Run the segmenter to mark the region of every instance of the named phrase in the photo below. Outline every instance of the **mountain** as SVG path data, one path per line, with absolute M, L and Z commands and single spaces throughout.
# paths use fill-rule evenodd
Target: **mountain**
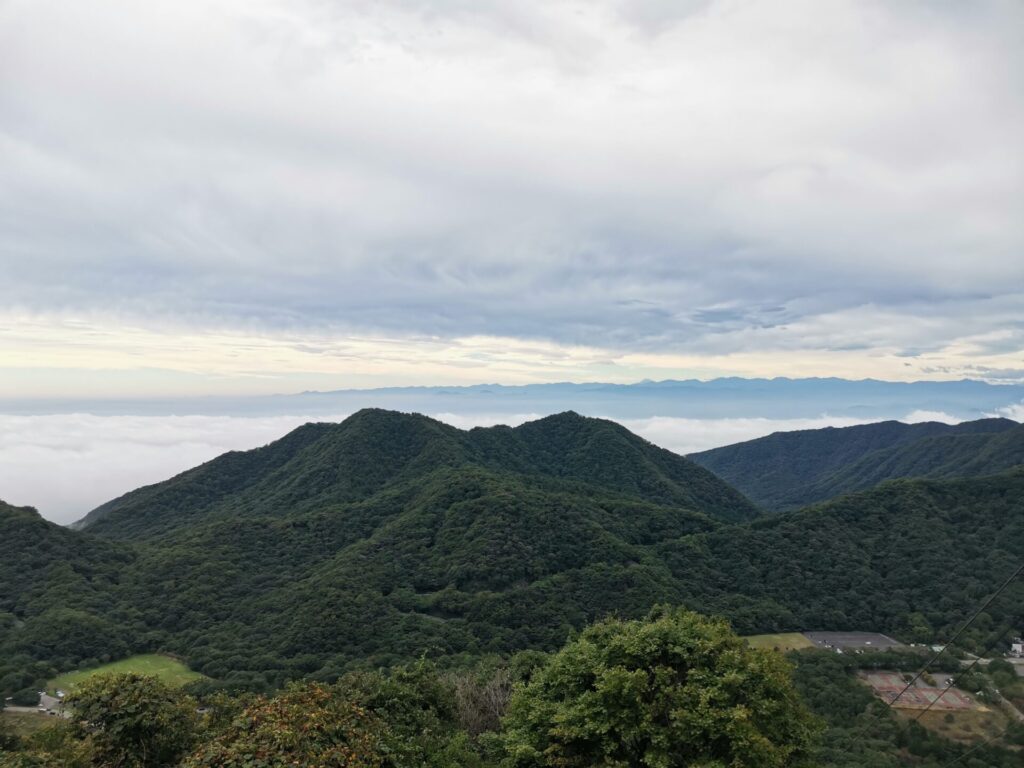
M 887 481 L 873 488 L 804 509 L 761 518 L 748 525 L 730 527 L 666 542 L 656 550 L 686 591 L 687 598 L 708 612 L 725 614 L 742 627 L 804 629 L 827 627 L 843 631 L 869 627 L 921 642 L 945 636 L 1024 561 L 1024 468 L 997 475 L 955 480 L 910 479 Z M 1024 601 L 1024 580 L 1018 579 L 989 610 L 993 628 L 1021 622 L 1019 607 Z
M 688 457 L 733 485 L 764 509 L 775 511 L 792 509 L 877 485 L 884 480 L 905 477 L 967 477 L 998 473 L 1024 462 L 1024 427 L 1009 419 L 985 419 L 953 425 L 935 422 L 909 424 L 892 421 L 841 428 L 829 428 L 775 433 L 765 437 L 694 454 Z
M 386 665 L 428 654 L 457 662 L 485 655 L 558 647 L 570 632 L 603 615 L 640 616 L 657 603 L 679 604 L 728 618 L 744 633 L 808 629 L 865 629 L 930 640 L 946 635 L 1024 556 L 1024 471 L 963 480 L 896 480 L 807 509 L 758 518 L 746 500 L 706 470 L 645 442 L 617 425 L 566 413 L 521 426 L 460 431 L 420 416 L 369 410 L 338 424 L 310 424 L 259 450 L 228 454 L 161 484 L 140 489 L 98 509 L 77 532 L 48 524 L 30 510 L 3 507 L 0 563 L 5 563 L 0 644 L 0 690 L 25 689 L 58 669 L 133 652 L 172 651 L 209 677 L 258 688 L 305 675 L 331 681 L 352 667 Z M 1024 596 L 1016 587 L 988 612 L 995 623 L 1008 619 Z
M 619 494 L 656 504 L 669 505 L 727 522 L 752 518 L 758 514 L 750 502 L 711 473 L 689 461 L 645 441 L 614 422 L 585 418 L 570 411 L 513 428 L 495 427 L 463 431 L 424 416 L 365 408 L 339 424 L 307 424 L 268 446 L 250 451 L 229 453 L 162 483 L 135 490 L 90 512 L 75 527 L 122 540 L 158 536 L 183 525 L 226 518 L 270 516 L 278 518 L 366 500 L 380 494 L 425 482 L 433 473 L 443 470 L 477 468 L 518 475 L 554 488 L 565 484 Z
M 38 613 L 41 607 L 58 598 L 74 600 L 79 606 L 88 607 L 103 598 L 98 598 L 116 579 L 116 574 L 132 557 L 120 547 L 97 537 L 81 535 L 43 519 L 33 507 L 15 507 L 0 500 L 0 539 L 3 543 L 0 561 L 0 612 L 28 615 Z
M 617 419 L 637 419 L 655 416 L 703 419 L 754 417 L 773 419 L 819 418 L 824 414 L 870 420 L 904 418 L 913 411 L 942 412 L 959 419 L 974 419 L 1018 405 L 1024 400 L 1024 383 L 995 384 L 977 380 L 896 382 L 867 379 L 813 378 L 795 379 L 783 377 L 768 379 L 727 377 L 709 380 L 645 381 L 627 384 L 570 382 L 519 385 L 419 386 L 344 390 L 247 397 L 200 397 L 169 399 L 134 399 L 128 403 L 102 399 L 54 400 L 42 398 L 0 399 L 0 413 L 23 414 L 87 413 L 105 415 L 174 415 L 191 414 L 228 415 L 305 415 L 311 420 L 352 412 L 368 406 L 401 411 L 493 415 L 549 414 L 570 409 Z
M 32 507 L 15 507 L 0 501 L 0 688 L 5 696 L 28 692 L 28 702 L 34 700 L 33 692 L 57 669 L 67 669 L 91 659 L 125 656 L 130 647 L 112 601 L 119 579 L 135 558 L 133 552 L 117 544 L 68 530 L 45 520 Z

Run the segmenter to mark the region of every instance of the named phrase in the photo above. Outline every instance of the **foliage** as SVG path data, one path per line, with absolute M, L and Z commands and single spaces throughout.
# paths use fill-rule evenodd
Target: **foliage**
M 875 486 L 886 480 L 911 477 L 956 478 L 995 474 L 1024 463 L 1024 427 L 1008 419 L 991 418 L 951 425 L 935 422 L 908 424 L 892 421 L 847 427 L 784 432 L 691 455 L 691 459 L 728 481 L 765 509 L 777 512 L 797 508 Z
M 0 561 L 27 584 L 30 600 L 0 581 L 0 597 L 11 608 L 0 615 L 0 693 L 30 696 L 62 671 L 88 669 L 128 654 L 168 650 L 214 680 L 196 689 L 271 693 L 289 680 L 306 677 L 333 681 L 353 670 L 402 664 L 425 654 L 433 658 L 503 657 L 524 649 L 552 650 L 589 622 L 613 614 L 624 618 L 642 617 L 654 603 L 683 604 L 707 614 L 726 616 L 742 634 L 806 629 L 876 630 L 913 640 L 940 641 L 1024 556 L 1024 477 L 1018 473 L 963 481 L 902 481 L 813 508 L 750 523 L 728 524 L 673 500 L 704 498 L 704 508 L 722 518 L 729 506 L 713 505 L 730 495 L 678 456 L 673 461 L 615 425 L 565 414 L 518 428 L 461 432 L 416 415 L 362 412 L 341 425 L 309 425 L 264 449 L 227 456 L 118 500 L 83 533 L 43 522 L 34 512 L 10 508 L 0 513 L 10 539 L 0 539 Z M 968 643 L 988 635 L 1024 595 L 1018 585 L 972 627 Z M 87 533 L 141 537 L 142 541 L 107 542 Z M 65 568 L 48 568 L 45 552 L 69 558 Z M 42 569 L 26 583 L 25 568 Z
M 479 761 L 460 723 L 460 713 L 454 684 L 428 662 L 421 660 L 415 664 L 398 667 L 386 673 L 379 671 L 349 673 L 336 684 L 336 693 L 375 716 L 386 728 L 382 735 L 389 757 L 388 764 L 401 768 L 443 768 L 474 765 Z
M 56 723 L 33 734 L 23 740 L 16 751 L 5 751 L 0 748 L 0 768 L 92 768 L 98 764 L 94 763 L 89 744 L 76 738 L 71 727 L 65 723 Z
M 590 627 L 551 659 L 551 663 L 513 694 L 505 724 L 509 766 L 646 766 L 666 768 L 673 766 L 804 766 L 815 728 L 790 683 L 787 665 L 777 653 L 751 649 L 722 622 L 707 620 L 686 611 L 657 611 L 646 621 L 607 620 Z
M 839 655 L 814 649 L 790 653 L 789 657 L 795 667 L 793 677 L 794 684 L 811 711 L 827 724 L 815 756 L 817 764 L 827 768 L 900 768 L 913 765 L 918 768 L 943 768 L 969 751 L 977 745 L 957 745 L 898 716 L 872 694 L 868 686 L 856 679 L 855 671 L 864 668 L 900 668 L 887 662 L 900 661 L 900 654 L 882 653 L 873 656 Z M 1008 768 L 1019 765 L 1019 755 L 995 743 L 972 754 L 976 762 L 965 765 L 989 768 Z
M 191 748 L 197 735 L 196 703 L 190 697 L 152 677 L 124 673 L 115 675 L 91 677 L 85 680 L 68 696 L 66 702 L 73 714 L 77 734 L 89 741 L 96 765 L 114 768 L 156 768 L 175 765 L 180 757 Z
M 460 431 L 423 417 L 366 410 L 339 425 L 309 425 L 260 450 L 228 454 L 163 483 L 137 490 L 96 510 L 84 531 L 46 523 L 34 510 L 0 504 L 0 692 L 29 704 L 58 673 L 87 671 L 132 654 L 172 652 L 208 678 L 188 685 L 206 709 L 196 738 L 223 756 L 258 735 L 241 727 L 241 712 L 266 698 L 293 679 L 323 680 L 338 711 L 360 712 L 385 765 L 475 765 L 496 759 L 496 725 L 511 681 L 528 688 L 549 673 L 546 653 L 601 617 L 642 618 L 656 603 L 669 603 L 724 617 L 745 634 L 815 629 L 882 631 L 910 641 L 942 642 L 1024 557 L 1024 471 L 963 480 L 902 480 L 798 511 L 752 520 L 753 506 L 705 469 L 655 448 L 615 424 L 564 414 L 520 427 Z M 802 487 L 900 445 L 939 468 L 951 445 L 974 446 L 973 472 L 997 465 L 988 440 L 1016 440 L 1014 424 L 996 420 L 951 429 L 940 425 L 875 425 L 837 441 L 834 430 L 774 454 L 771 441 L 758 447 L 765 470 Z M 821 765 L 895 765 L 911 756 L 922 764 L 953 749 L 931 735 L 903 728 L 859 693 L 847 666 L 832 683 L 824 672 L 801 684 L 802 661 L 796 679 L 810 705 L 828 722 Z M 72 748 L 55 744 L 24 744 L 19 759 L 70 765 L 96 759 L 103 732 L 81 728 Z M 968 648 L 982 648 L 1024 601 L 1024 585 L 1017 583 L 981 615 L 963 639 Z M 915 670 L 921 657 L 861 654 L 852 663 Z M 1024 695 L 998 664 L 990 673 L 1007 699 Z M 1008 441 L 999 460 L 1016 461 Z M 412 663 L 427 657 L 442 667 Z
M 12 750 L 19 746 L 20 741 L 12 726 L 8 719 L 2 715 L 2 709 L 0 709 L 0 752 Z
M 384 726 L 372 713 L 338 694 L 336 690 L 321 684 L 294 684 L 272 699 L 261 698 L 251 705 L 223 732 L 184 761 L 183 768 L 271 768 L 301 765 L 314 765 L 326 768 L 381 768 L 387 764 L 384 743 Z

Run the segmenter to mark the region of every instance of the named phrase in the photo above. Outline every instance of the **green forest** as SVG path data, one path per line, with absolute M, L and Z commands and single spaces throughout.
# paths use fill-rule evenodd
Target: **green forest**
M 909 643 L 945 643 L 969 614 L 1024 560 L 1024 470 L 1008 468 L 1007 446 L 980 448 L 977 441 L 1018 439 L 1016 425 L 995 420 L 959 430 L 889 430 L 890 442 L 860 432 L 846 449 L 804 448 L 793 475 L 817 483 L 828 471 L 806 468 L 816 450 L 823 465 L 862 466 L 866 456 L 897 449 L 907 465 L 938 467 L 957 462 L 944 440 L 965 448 L 974 460 L 997 454 L 991 473 L 889 480 L 792 512 L 760 507 L 703 466 L 652 445 L 614 423 L 566 413 L 522 425 L 460 431 L 426 417 L 367 409 L 338 424 L 310 424 L 261 449 L 232 453 L 98 507 L 72 530 L 46 522 L 34 510 L 0 504 L 0 692 L 13 703 L 31 703 L 55 675 L 141 653 L 172 653 L 208 679 L 178 691 L 144 678 L 123 684 L 173 721 L 174 707 L 204 711 L 184 734 L 168 733 L 167 765 L 237 765 L 283 722 L 329 711 L 339 730 L 309 748 L 339 749 L 336 765 L 809 765 L 932 765 L 958 748 L 921 729 L 906 728 L 857 681 L 846 661 L 818 651 L 795 652 L 789 666 L 773 667 L 778 654 L 756 655 L 759 674 L 795 692 L 765 695 L 807 713 L 803 732 L 774 735 L 794 749 L 736 758 L 712 745 L 678 763 L 656 751 L 671 734 L 654 737 L 648 762 L 598 746 L 588 724 L 608 703 L 562 713 L 563 699 L 580 699 L 578 664 L 605 664 L 623 700 L 651 664 L 603 660 L 589 647 L 664 621 L 684 633 L 707 632 L 746 660 L 738 634 L 817 630 L 882 631 Z M 997 630 L 1020 629 L 1024 588 L 1018 580 L 961 636 L 958 648 L 979 651 Z M 101 736 L 70 723 L 54 753 L 94 750 L 81 760 L 100 760 Z M 549 721 L 578 722 L 581 743 L 565 752 L 541 735 Z M 433 740 L 415 757 L 395 756 L 411 732 Z M 85 690 L 76 713 L 117 693 Z M 18 759 L 48 752 L 46 743 L 22 742 Z M 851 763 L 851 745 L 862 743 L 874 751 Z M 619 726 L 650 715 L 623 712 Z M 917 465 L 905 458 L 915 446 L 924 453 Z M 251 727 L 237 729 L 243 711 Z
M 989 418 L 952 425 L 936 422 L 909 424 L 893 421 L 847 427 L 781 432 L 757 439 L 693 454 L 688 457 L 733 485 L 767 512 L 792 510 L 878 485 L 882 481 L 904 478 L 953 478 L 976 477 L 999 473 L 1024 464 L 1024 426 L 1006 418 Z

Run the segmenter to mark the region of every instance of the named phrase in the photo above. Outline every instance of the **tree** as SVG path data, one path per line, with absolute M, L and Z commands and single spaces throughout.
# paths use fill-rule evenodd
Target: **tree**
M 342 677 L 334 688 L 337 694 L 374 715 L 386 727 L 382 735 L 389 758 L 388 765 L 397 768 L 452 768 L 475 765 L 479 760 L 460 724 L 456 687 L 450 680 L 440 675 L 432 663 L 422 659 L 414 664 L 397 667 L 386 673 L 379 671 L 354 672 Z
M 166 685 L 156 678 L 129 673 L 125 674 L 96 676 L 83 681 L 66 700 L 74 715 L 74 726 L 78 736 L 89 739 L 94 756 L 94 764 L 111 768 L 156 768 L 173 765 L 192 747 L 197 733 L 197 718 L 195 701 L 183 693 Z
M 364 708 L 338 695 L 336 690 L 320 684 L 295 684 L 271 699 L 260 697 L 220 735 L 200 748 L 183 763 L 184 768 L 283 768 L 287 766 L 319 766 L 323 768 L 380 768 L 384 767 L 383 729 L 379 720 Z
M 789 665 L 778 653 L 749 649 L 722 620 L 708 620 L 692 612 L 660 608 L 643 621 L 606 620 L 587 628 L 514 692 L 505 721 L 506 765 L 512 768 L 584 768 L 589 766 L 664 768 L 778 768 L 807 765 L 817 722 L 802 706 L 791 683 Z

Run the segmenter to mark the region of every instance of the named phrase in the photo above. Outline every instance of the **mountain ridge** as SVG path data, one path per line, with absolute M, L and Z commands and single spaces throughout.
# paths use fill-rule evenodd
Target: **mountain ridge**
M 56 671 L 129 653 L 164 651 L 183 657 L 196 671 L 236 686 L 264 689 L 297 677 L 331 680 L 356 667 L 390 665 L 426 655 L 450 661 L 559 646 L 570 633 L 604 615 L 643 616 L 654 604 L 669 603 L 727 617 L 742 634 L 818 628 L 884 631 L 912 641 L 945 636 L 1024 553 L 1024 470 L 961 480 L 897 480 L 797 511 L 730 521 L 675 502 L 687 477 L 711 478 L 713 490 L 723 482 L 612 424 L 565 413 L 525 426 L 458 430 L 417 415 L 365 412 L 345 427 L 312 424 L 262 455 L 231 454 L 227 480 L 217 483 L 218 464 L 141 494 L 80 532 L 63 529 L 27 511 L 0 512 L 0 566 L 16 576 L 0 580 L 0 681 L 4 690 L 33 690 Z M 996 621 L 1011 617 L 1006 604 L 990 609 Z M 351 479 L 352 466 L 372 474 Z M 1024 599 L 1015 586 L 1011 605 Z
M 277 441 L 251 451 L 230 452 L 166 481 L 133 491 L 98 507 L 75 524 L 77 529 L 128 539 L 148 529 L 163 531 L 206 514 L 275 514 L 289 504 L 289 512 L 324 504 L 352 502 L 404 480 L 425 476 L 440 467 L 476 466 L 553 479 L 564 478 L 615 492 L 683 507 L 726 520 L 749 519 L 758 513 L 751 503 L 704 468 L 637 437 L 618 424 L 565 412 L 514 427 L 480 427 L 464 431 L 419 414 L 400 414 L 380 409 L 363 409 L 337 424 L 306 424 Z M 190 513 L 185 520 L 181 508 L 190 505 Z
M 906 423 L 890 421 L 861 425 L 780 432 L 743 442 L 692 454 L 687 456 L 740 490 L 764 509 L 774 512 L 793 509 L 839 496 L 848 492 L 865 489 L 887 479 L 918 476 L 955 476 L 995 474 L 1024 461 L 1024 431 L 1018 423 L 1004 418 L 988 418 L 957 424 L 937 422 Z M 968 445 L 980 447 L 1000 438 L 1008 446 L 1019 443 L 1019 448 L 1009 451 L 1014 460 L 1001 460 L 994 456 L 982 464 L 959 448 Z M 915 462 L 929 447 L 933 450 L 929 461 Z M 949 465 L 944 473 L 934 475 L 942 464 Z M 942 446 L 947 449 L 943 459 Z

